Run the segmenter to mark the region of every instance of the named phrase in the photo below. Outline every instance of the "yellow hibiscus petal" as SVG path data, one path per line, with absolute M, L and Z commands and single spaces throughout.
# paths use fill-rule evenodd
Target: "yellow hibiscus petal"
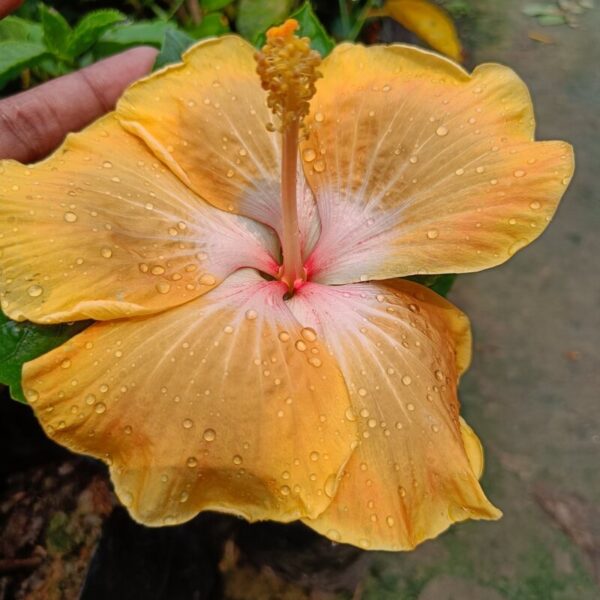
M 183 63 L 171 66 L 138 82 L 128 89 L 117 105 L 117 113 L 124 127 L 144 141 L 157 157 L 204 199 L 223 210 L 237 213 L 268 224 L 281 234 L 280 182 L 281 158 L 281 134 L 266 129 L 272 118 L 256 69 L 255 48 L 236 35 L 199 42 L 184 54 Z M 300 212 L 300 222 L 303 238 L 311 238 L 310 231 L 315 229 L 314 199 L 300 175 L 298 197 L 308 207 Z
M 309 283 L 298 291 L 292 301 L 292 309 L 299 318 L 321 332 L 331 352 L 338 360 L 348 388 L 353 409 L 346 416 L 358 425 L 360 442 L 344 470 L 337 493 L 330 507 L 316 519 L 305 519 L 306 524 L 334 540 L 373 549 L 406 550 L 444 531 L 450 524 L 467 519 L 497 519 L 501 514 L 486 498 L 478 482 L 482 466 L 481 450 L 472 431 L 460 421 L 456 389 L 459 370 L 468 354 L 470 342 L 468 322 L 463 314 L 436 294 L 414 283 L 400 280 L 383 284 L 357 284 L 332 287 Z
M 117 494 L 136 520 L 149 525 L 181 523 L 205 509 L 234 513 L 251 520 L 262 519 L 291 520 L 303 516 L 315 517 L 327 507 L 336 489 L 337 476 L 347 460 L 356 437 L 355 424 L 343 418 L 349 404 L 343 378 L 312 330 L 302 329 L 282 300 L 287 286 L 277 281 L 266 281 L 253 271 L 241 270 L 205 296 L 157 315 L 95 324 L 54 351 L 24 365 L 24 392 L 49 437 L 73 450 L 100 458 L 109 463 Z
M 460 430 L 464 446 L 473 472 L 478 479 L 482 476 L 484 468 L 484 456 L 482 444 L 473 430 L 462 417 L 459 417 L 460 423 Z
M 312 133 L 303 148 L 305 172 L 318 200 L 323 233 L 307 267 L 315 280 L 324 283 L 342 283 L 423 273 L 472 272 L 499 264 L 540 235 L 551 218 L 573 172 L 573 158 L 570 146 L 562 142 L 533 142 L 533 112 L 527 88 L 511 70 L 498 65 L 482 65 L 470 75 L 448 59 L 408 46 L 366 47 L 345 44 L 337 47 L 322 63 L 323 79 L 319 80 L 308 121 Z
M 1 265 L 0 290 L 3 311 L 13 319 L 47 323 L 90 318 L 101 320 L 150 313 L 181 304 L 206 292 L 238 267 L 251 266 L 276 275 L 274 236 L 264 227 L 245 218 L 223 213 L 201 200 L 155 158 L 137 138 L 124 131 L 110 114 L 80 133 L 71 135 L 56 153 L 41 163 L 25 166 L 13 161 L 0 162 L 0 217 L 5 225 L 0 235 Z
M 461 61 L 462 55 L 462 47 L 453 21 L 443 9 L 428 0 L 388 0 L 380 10 L 376 10 L 372 16 L 390 16 L 410 31 L 414 33 L 434 49 L 457 61 Z

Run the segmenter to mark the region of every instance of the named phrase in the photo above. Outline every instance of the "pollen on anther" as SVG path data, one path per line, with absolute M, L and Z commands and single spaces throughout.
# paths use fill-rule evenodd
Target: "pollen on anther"
M 257 63 L 257 71 L 260 77 L 262 86 L 268 93 L 267 102 L 269 107 L 278 120 L 277 126 L 268 123 L 268 129 L 282 131 L 293 122 L 300 124 L 309 111 L 309 101 L 316 92 L 315 83 L 321 75 L 317 68 L 321 61 L 321 55 L 310 47 L 310 39 L 306 37 L 298 37 L 295 33 L 299 26 L 297 20 L 289 19 L 282 25 L 268 30 L 266 44 L 255 56 Z

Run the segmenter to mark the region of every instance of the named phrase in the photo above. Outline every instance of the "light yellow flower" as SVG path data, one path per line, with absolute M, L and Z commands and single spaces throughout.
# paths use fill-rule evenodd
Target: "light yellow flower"
M 478 271 L 501 263 L 544 231 L 573 172 L 572 151 L 566 142 L 533 142 L 534 121 L 528 90 L 511 70 L 486 64 L 469 74 L 448 59 L 408 46 L 368 47 L 342 44 L 323 60 L 302 137 L 302 102 L 284 91 L 316 81 L 314 56 L 293 38 L 293 24 L 272 31 L 268 42 L 296 57 L 287 62 L 262 54 L 277 118 L 274 123 L 256 69 L 253 47 L 234 35 L 201 42 L 185 54 L 183 64 L 171 66 L 131 86 L 113 112 L 68 140 L 52 157 L 34 166 L 4 161 L 0 189 L 2 227 L 2 309 L 13 319 L 52 323 L 92 318 L 99 321 L 60 347 L 24 366 L 24 392 L 47 433 L 57 442 L 108 462 L 117 494 L 136 520 L 149 525 L 180 523 L 207 509 L 228 512 L 250 519 L 302 520 L 329 538 L 369 548 L 408 549 L 464 519 L 497 519 L 499 514 L 478 485 L 483 463 L 480 441 L 459 416 L 457 383 L 470 358 L 469 322 L 460 311 L 428 289 L 400 278 L 408 275 Z

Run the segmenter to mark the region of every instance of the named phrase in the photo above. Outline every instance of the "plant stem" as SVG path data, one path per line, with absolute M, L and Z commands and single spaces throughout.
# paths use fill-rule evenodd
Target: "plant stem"
M 347 0 L 338 0 L 341 21 L 343 32 L 343 37 L 346 38 L 350 31 L 350 16 L 347 3 Z
M 350 41 L 355 41 L 359 34 L 366 20 L 369 16 L 369 12 L 372 10 L 373 0 L 367 0 L 360 12 L 351 29 L 348 34 L 347 39 Z

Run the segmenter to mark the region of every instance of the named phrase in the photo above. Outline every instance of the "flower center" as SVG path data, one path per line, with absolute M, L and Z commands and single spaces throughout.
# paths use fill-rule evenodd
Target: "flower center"
M 298 22 L 290 18 L 282 26 L 270 28 L 267 32 L 267 40 L 261 51 L 256 54 L 257 71 L 261 79 L 262 87 L 268 92 L 267 103 L 273 114 L 275 123 L 270 123 L 266 126 L 273 131 L 279 131 L 282 136 L 282 163 L 281 182 L 282 226 L 281 239 L 283 262 L 279 275 L 280 279 L 287 284 L 291 292 L 306 280 L 306 271 L 303 266 L 296 193 L 298 160 L 298 144 L 304 117 L 309 113 L 309 102 L 315 93 L 315 82 L 322 75 L 316 70 L 321 61 L 319 53 L 311 49 L 309 38 L 296 36 L 295 32 L 298 28 Z

